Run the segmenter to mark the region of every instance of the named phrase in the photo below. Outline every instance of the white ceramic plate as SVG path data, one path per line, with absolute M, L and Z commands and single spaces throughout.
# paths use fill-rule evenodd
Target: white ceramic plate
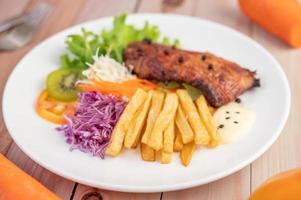
M 64 40 L 68 34 L 79 32 L 81 27 L 96 31 L 111 27 L 112 18 L 105 18 L 75 26 L 51 37 L 36 47 L 21 60 L 11 75 L 7 83 L 3 99 L 3 109 L 5 122 L 12 137 L 19 147 L 32 159 L 49 170 L 64 177 L 81 183 L 105 189 L 130 192 L 153 192 L 183 189 L 207 183 L 226 176 L 242 168 L 257 158 L 270 147 L 279 135 L 286 121 L 290 106 L 290 92 L 288 82 L 280 66 L 270 53 L 251 39 L 233 30 L 218 24 L 194 18 L 174 15 L 148 14 L 129 15 L 128 22 L 140 27 L 146 19 L 152 24 L 158 25 L 163 35 L 180 39 L 183 48 L 200 51 L 208 51 L 236 62 L 252 70 L 256 70 L 261 80 L 262 87 L 247 92 L 242 96 L 243 104 L 257 113 L 257 121 L 249 134 L 237 142 L 212 149 L 201 149 L 197 150 L 190 165 L 184 168 L 180 163 L 179 156 L 175 153 L 172 164 L 164 165 L 157 162 L 150 163 L 142 161 L 137 151 L 127 151 L 117 158 L 107 158 L 103 160 L 78 151 L 70 152 L 62 134 L 55 131 L 55 126 L 42 119 L 35 113 L 34 106 L 37 97 L 44 86 L 46 77 L 49 72 L 58 68 L 59 64 L 59 57 L 65 50 Z

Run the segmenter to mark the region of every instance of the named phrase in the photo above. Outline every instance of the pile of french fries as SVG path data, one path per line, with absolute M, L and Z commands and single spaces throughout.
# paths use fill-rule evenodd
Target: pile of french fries
M 119 155 L 124 147 L 129 149 L 134 148 L 140 145 L 141 158 L 146 161 L 154 161 L 158 160 L 164 164 L 170 163 L 172 160 L 173 152 L 180 152 L 181 163 L 187 167 L 198 144 L 209 147 L 216 147 L 219 143 L 219 133 L 217 128 L 212 119 L 212 108 L 207 103 L 203 95 L 194 102 L 185 89 L 178 89 L 175 93 L 171 92 L 165 92 L 158 90 L 153 90 L 146 92 L 142 89 L 138 89 L 127 105 L 113 131 L 111 141 L 105 153 L 113 157 Z

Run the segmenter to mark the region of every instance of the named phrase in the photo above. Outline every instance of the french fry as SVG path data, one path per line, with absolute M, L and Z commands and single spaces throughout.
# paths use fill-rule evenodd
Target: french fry
M 194 141 L 184 145 L 183 148 L 180 153 L 180 157 L 183 165 L 186 166 L 188 166 L 191 160 L 193 154 L 196 148 L 196 145 Z
M 133 149 L 137 148 L 138 145 L 141 144 L 141 134 L 140 135 L 140 136 L 136 138 L 135 142 L 134 143 L 131 148 Z M 145 131 L 142 129 L 141 133 L 143 133 Z
M 165 131 L 163 133 L 163 151 L 166 153 L 172 153 L 173 151 L 174 137 L 175 139 L 174 125 L 175 123 L 173 118 L 172 120 L 169 124 Z
M 211 137 L 211 141 L 209 145 L 212 146 L 217 146 L 220 138 L 219 132 L 217 127 L 213 121 L 212 116 L 215 110 L 216 109 L 208 105 L 206 100 L 204 96 L 202 95 L 195 102 L 199 112 L 201 118 Z
M 161 157 L 162 153 L 161 152 L 163 151 L 159 150 L 157 151 L 155 151 L 155 155 L 156 161 L 161 162 L 161 159 L 162 155 Z
M 148 145 L 157 151 L 163 148 L 163 132 L 167 127 L 170 122 L 174 117 L 178 106 L 178 98 L 176 94 L 172 93 L 167 93 L 163 108 L 156 120 L 148 142 Z
M 137 148 L 137 147 L 140 143 L 139 139 L 137 139 L 134 143 L 131 148 L 133 149 Z
M 182 105 L 184 112 L 188 115 L 188 119 L 189 123 L 190 124 L 195 136 L 194 140 L 196 144 L 200 144 L 205 145 L 209 144 L 210 140 L 210 137 L 206 129 L 201 120 L 197 110 L 191 98 L 185 89 L 178 89 L 176 92 L 179 97 L 180 103 Z
M 147 144 L 151 134 L 153 127 L 158 116 L 159 115 L 163 105 L 164 99 L 164 93 L 159 91 L 155 91 L 152 97 L 151 104 L 148 115 L 146 124 L 146 128 L 141 141 L 142 143 Z
M 178 129 L 176 125 L 175 128 L 175 139 L 174 146 L 173 148 L 175 152 L 178 152 L 182 150 L 183 146 L 182 137 L 181 139 L 181 134 Z
M 212 115 L 213 115 L 216 109 L 214 107 L 210 106 L 208 106 L 209 110 L 211 114 Z
M 152 149 L 152 148 L 145 144 L 142 143 L 140 144 L 141 156 L 144 161 L 155 161 L 156 159 L 156 154 L 155 150 Z
M 127 130 L 126 134 L 125 138 L 126 139 L 128 133 L 127 132 L 130 132 L 129 131 L 129 130 L 133 130 L 134 128 L 135 122 L 134 124 L 135 118 L 136 120 L 138 116 L 141 111 L 143 106 L 140 106 L 140 107 L 136 113 L 135 114 L 131 122 L 130 123 L 128 130 L 128 131 Z M 135 149 L 138 145 L 140 142 L 138 138 L 139 137 L 137 137 L 134 143 L 131 147 L 131 148 Z M 132 134 L 132 133 L 133 132 L 129 133 Z M 124 141 L 125 144 L 125 140 Z
M 139 88 L 138 88 L 135 93 L 132 97 L 129 103 L 131 107 L 128 110 L 128 116 L 125 117 L 123 125 L 123 128 L 125 132 L 127 131 L 130 124 L 130 122 L 134 116 L 134 115 L 141 105 L 143 104 L 147 97 L 147 93 L 143 90 Z
M 145 122 L 141 131 L 140 137 L 137 137 L 133 146 L 131 147 L 135 149 L 139 144 L 141 145 L 142 144 L 141 139 L 143 133 L 145 132 L 146 125 Z
M 137 89 L 135 93 L 124 110 L 116 125 L 113 130 L 111 142 L 106 150 L 106 154 L 113 156 L 116 156 L 121 152 L 124 141 L 125 135 L 127 131 L 129 124 L 129 123 L 134 116 L 135 113 L 144 101 L 147 95 L 148 94 L 141 89 Z
M 218 145 L 220 137 L 217 127 L 213 121 L 212 116 L 206 101 L 205 97 L 202 94 L 196 101 L 196 105 L 198 109 L 201 119 L 203 122 L 208 132 L 211 137 L 211 140 L 209 146 L 213 147 Z
M 154 91 L 152 90 L 148 92 L 147 97 L 141 108 L 140 107 L 135 115 L 135 116 L 131 121 L 125 137 L 124 146 L 127 148 L 131 148 L 135 145 L 133 144 L 137 143 L 137 142 L 141 135 L 141 131 L 145 122 L 150 105 L 152 97 Z
M 164 151 L 161 151 L 161 163 L 163 164 L 167 164 L 171 162 L 172 158 L 172 153 L 168 153 Z
M 181 105 L 179 105 L 177 111 L 175 119 L 176 125 L 177 126 L 179 131 L 181 135 L 182 141 L 185 145 L 186 144 L 194 140 L 194 134 L 191 128 L 183 111 Z

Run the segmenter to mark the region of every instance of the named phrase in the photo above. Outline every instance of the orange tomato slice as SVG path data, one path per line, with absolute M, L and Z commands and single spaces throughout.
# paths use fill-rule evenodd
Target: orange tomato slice
M 56 100 L 49 97 L 47 90 L 43 90 L 39 96 L 38 100 L 36 104 L 36 111 L 38 115 L 47 120 L 54 123 L 59 124 L 65 124 L 66 122 L 65 118 L 63 117 L 66 115 L 72 118 L 75 112 L 75 104 L 74 102 L 68 103 L 56 101 Z

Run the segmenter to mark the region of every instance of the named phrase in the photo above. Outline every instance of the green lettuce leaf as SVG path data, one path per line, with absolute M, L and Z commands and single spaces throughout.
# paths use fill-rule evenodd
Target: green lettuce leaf
M 128 44 L 135 41 L 140 41 L 144 39 L 150 39 L 157 43 L 160 36 L 160 32 L 158 27 L 154 25 L 150 25 L 147 21 L 142 28 L 136 28 L 132 25 L 126 23 L 127 14 L 123 14 L 118 16 L 114 17 L 113 24 L 113 28 L 110 30 L 104 30 L 99 34 L 94 33 L 83 28 L 82 27 L 81 34 L 73 34 L 68 36 L 66 42 L 68 52 L 62 55 L 60 59 L 61 66 L 66 68 L 81 67 L 87 67 L 87 63 L 93 63 L 93 55 L 95 55 L 98 48 L 98 55 L 109 54 L 113 58 L 119 62 L 123 62 L 123 53 Z M 168 45 L 172 45 L 168 37 L 164 37 L 162 43 Z M 179 47 L 179 40 L 175 39 L 173 45 Z

